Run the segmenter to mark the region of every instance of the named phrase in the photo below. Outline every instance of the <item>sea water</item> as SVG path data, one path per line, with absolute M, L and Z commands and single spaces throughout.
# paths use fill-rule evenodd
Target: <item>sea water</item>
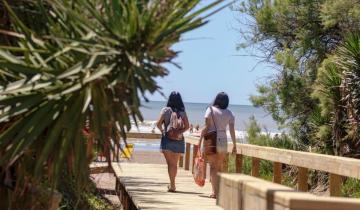
M 264 132 L 272 136 L 280 132 L 275 121 L 271 117 L 265 110 L 249 105 L 229 105 L 228 109 L 232 111 L 235 117 L 235 121 L 236 137 L 238 141 L 242 143 L 246 143 L 246 129 L 248 125 L 249 119 L 253 115 Z M 166 105 L 166 101 L 152 101 L 150 102 L 143 102 L 142 106 L 140 109 L 144 119 L 144 122 L 139 123 L 137 128 L 134 124 L 132 127 L 132 132 L 150 132 L 154 131 L 158 133 L 159 132 L 155 127 L 157 119 L 159 118 L 161 109 Z M 199 125 L 200 128 L 203 127 L 205 120 L 204 118 L 205 112 L 209 104 L 205 103 L 184 103 L 187 115 L 189 119 L 190 124 L 193 124 L 193 126 Z M 144 140 L 136 140 L 135 143 L 135 148 L 138 150 L 159 150 L 159 142 L 151 142 Z M 228 134 L 229 137 L 229 131 Z

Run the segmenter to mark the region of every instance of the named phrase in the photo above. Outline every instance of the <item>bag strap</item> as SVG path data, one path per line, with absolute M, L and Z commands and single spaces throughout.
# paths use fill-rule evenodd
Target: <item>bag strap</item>
M 217 128 L 216 123 L 214 118 L 212 106 L 210 106 L 211 113 L 211 117 L 214 124 L 214 126 L 217 132 Z

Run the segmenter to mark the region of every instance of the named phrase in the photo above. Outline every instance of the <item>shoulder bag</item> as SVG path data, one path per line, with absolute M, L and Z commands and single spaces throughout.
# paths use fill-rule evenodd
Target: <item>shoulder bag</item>
M 206 133 L 204 136 L 204 151 L 205 155 L 212 155 L 217 153 L 216 149 L 217 133 L 217 129 L 213 114 L 213 110 L 211 106 L 210 107 L 211 113 L 211 117 L 214 124 L 215 130 L 216 131 L 211 131 Z

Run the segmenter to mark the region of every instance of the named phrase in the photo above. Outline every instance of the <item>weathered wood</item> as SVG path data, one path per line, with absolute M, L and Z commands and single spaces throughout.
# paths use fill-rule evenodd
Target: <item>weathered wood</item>
M 274 162 L 273 165 L 273 182 L 276 183 L 281 184 L 282 178 L 282 163 L 276 162 Z
M 342 181 L 342 177 L 340 175 L 334 174 L 330 174 L 330 196 L 340 196 L 341 192 Z
M 238 154 L 240 154 L 251 157 L 256 157 L 264 160 L 268 160 L 274 162 L 279 162 L 287 165 L 291 165 L 316 170 L 323 171 L 347 177 L 351 177 L 355 178 L 360 179 L 360 159 L 349 158 L 315 153 L 296 151 L 269 147 L 259 146 L 247 144 L 239 144 L 238 142 L 237 147 Z M 229 146 L 229 152 L 231 152 L 230 149 L 233 146 Z
M 260 159 L 255 157 L 253 157 L 252 160 L 252 162 L 251 175 L 255 177 L 259 177 L 260 163 Z
M 126 137 L 128 138 L 139 139 L 159 139 L 161 138 L 161 134 L 159 133 L 149 133 L 129 132 L 131 133 L 126 133 Z
M 185 170 L 189 170 L 190 162 L 190 148 L 191 144 L 190 143 L 186 143 L 185 152 Z
M 349 158 L 315 153 L 306 152 L 289 150 L 269 147 L 260 146 L 248 144 L 238 144 L 236 145 L 238 153 L 246 156 L 253 157 L 274 162 L 278 162 L 289 165 L 327 172 L 340 175 L 346 177 L 350 177 L 360 179 L 360 159 Z M 185 136 L 186 142 L 193 144 L 197 144 L 198 140 L 198 137 L 190 136 Z M 230 144 L 228 152 L 231 152 L 232 147 L 232 143 L 228 143 Z
M 189 136 L 185 136 L 185 142 L 188 143 L 192 144 L 193 145 L 198 145 L 199 141 L 199 137 L 188 135 Z
M 123 186 L 124 194 L 124 201 L 129 209 L 133 209 L 133 207 L 140 209 L 155 210 L 159 209 L 166 210 L 217 210 L 221 210 L 222 208 L 216 205 L 216 200 L 208 197 L 211 192 L 211 185 L 207 184 L 203 187 L 198 187 L 194 182 L 192 175 L 187 171 L 183 170 L 179 170 L 176 179 L 176 189 L 178 193 L 171 193 L 167 192 L 167 184 L 169 181 L 167 166 L 162 164 L 148 164 L 126 163 L 113 163 L 112 166 L 116 172 L 116 176 L 119 181 L 119 185 Z
M 243 156 L 240 154 L 236 154 L 235 165 L 236 163 L 236 173 L 242 173 L 243 160 Z
M 304 191 L 304 192 L 308 191 L 308 182 L 307 184 L 308 178 L 308 170 L 307 168 L 299 167 L 298 166 L 297 182 L 297 186 L 298 184 L 297 189 L 300 191 Z
M 219 186 L 218 205 L 227 210 L 326 210 L 355 210 L 360 209 L 360 200 L 358 199 L 315 196 L 309 193 L 297 192 L 290 188 L 285 186 L 265 181 L 258 178 L 237 174 L 220 174 L 219 179 Z
M 183 162 L 183 155 L 181 155 L 179 159 L 179 167 L 183 167 L 184 163 Z
M 100 167 L 96 167 L 90 168 L 90 174 L 96 174 L 103 173 L 107 173 L 111 171 L 109 167 L 107 166 L 98 166 Z
M 198 151 L 198 145 L 193 145 L 192 160 L 192 174 L 194 170 L 195 159 Z
M 107 162 L 94 162 L 90 164 L 90 174 L 92 174 L 107 173 L 112 172 L 110 167 Z
M 242 202 L 242 188 L 245 182 L 248 182 L 257 181 L 261 180 L 254 177 L 248 176 L 241 174 L 232 174 L 223 173 L 219 174 L 219 191 L 218 195 L 217 204 L 226 210 L 242 210 L 243 203 Z

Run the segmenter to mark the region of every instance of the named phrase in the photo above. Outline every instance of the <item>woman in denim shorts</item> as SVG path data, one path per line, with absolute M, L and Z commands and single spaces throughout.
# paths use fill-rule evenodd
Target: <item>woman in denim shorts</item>
M 167 163 L 168 169 L 168 173 L 170 181 L 170 185 L 168 187 L 168 192 L 175 192 L 176 188 L 175 183 L 175 179 L 177 172 L 177 164 L 179 160 L 181 154 L 183 154 L 185 150 L 185 145 L 184 138 L 182 134 L 184 132 L 189 128 L 189 124 L 184 105 L 180 93 L 173 91 L 170 95 L 168 99 L 167 105 L 161 111 L 159 119 L 157 122 L 157 128 L 161 131 L 162 135 L 160 147 L 162 153 L 163 153 Z M 183 127 L 177 132 L 181 133 L 180 138 L 176 139 L 171 139 L 166 135 L 167 131 L 170 121 L 171 117 L 174 112 L 180 117 L 183 123 Z

